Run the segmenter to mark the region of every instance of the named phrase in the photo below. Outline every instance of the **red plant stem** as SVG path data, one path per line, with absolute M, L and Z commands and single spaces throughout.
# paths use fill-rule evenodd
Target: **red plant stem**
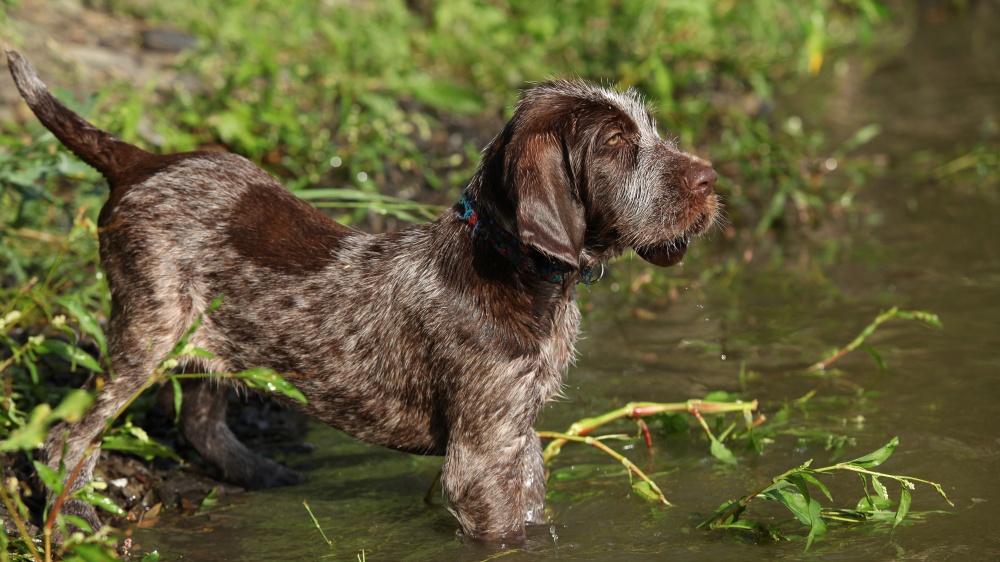
M 45 534 L 50 535 L 55 523 L 56 517 L 60 510 L 72 486 L 79 474 L 85 462 L 89 456 L 90 449 L 89 447 L 64 484 L 63 490 L 56 499 L 51 508 L 49 515 L 44 527 Z
M 648 449 L 651 455 L 653 451 L 653 445 L 649 428 L 645 421 L 640 418 L 637 422 L 647 445 Z
M 699 400 L 690 400 L 682 403 L 660 403 L 644 402 L 630 403 L 623 407 L 599 416 L 579 420 L 570 427 L 566 434 L 571 435 L 586 436 L 594 430 L 612 421 L 624 418 L 635 419 L 663 412 L 685 412 L 692 413 L 701 412 L 715 414 L 738 411 L 757 410 L 757 401 L 742 403 L 710 402 Z M 558 453 L 562 445 L 566 443 L 565 439 L 556 438 L 544 449 L 544 459 L 546 463 Z

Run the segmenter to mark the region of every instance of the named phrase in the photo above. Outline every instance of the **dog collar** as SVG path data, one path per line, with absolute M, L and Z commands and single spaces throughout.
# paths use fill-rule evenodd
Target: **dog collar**
M 548 257 L 525 244 L 486 215 L 476 211 L 470 198 L 463 195 L 459 205 L 461 209 L 460 219 L 472 226 L 472 236 L 480 235 L 485 238 L 496 251 L 522 273 L 528 273 L 550 283 L 561 284 L 565 281 L 567 274 L 573 274 L 575 269 L 559 261 Z M 595 282 L 593 268 L 588 267 L 581 269 L 575 282 L 589 285 Z

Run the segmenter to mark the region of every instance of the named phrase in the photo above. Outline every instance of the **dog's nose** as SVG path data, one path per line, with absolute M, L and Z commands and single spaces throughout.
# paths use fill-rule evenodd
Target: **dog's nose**
M 687 171 L 685 179 L 687 188 L 697 193 L 706 193 L 714 189 L 717 178 L 717 174 L 715 170 L 709 166 L 699 165 L 694 165 Z

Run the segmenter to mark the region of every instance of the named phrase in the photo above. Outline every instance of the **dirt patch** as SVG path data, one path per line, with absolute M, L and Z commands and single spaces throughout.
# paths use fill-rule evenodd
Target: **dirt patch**
M 195 45 L 195 39 L 182 31 L 155 25 L 138 19 L 93 8 L 77 0 L 21 0 L 17 6 L 5 9 L 8 20 L 3 27 L 7 46 L 21 51 L 35 66 L 50 87 L 67 89 L 76 92 L 96 92 L 111 81 L 124 81 L 138 88 L 155 80 L 159 83 L 168 83 L 173 77 L 170 69 L 178 53 Z M 0 121 L 26 121 L 33 118 L 29 110 L 21 101 L 8 73 L 2 72 L 0 76 Z

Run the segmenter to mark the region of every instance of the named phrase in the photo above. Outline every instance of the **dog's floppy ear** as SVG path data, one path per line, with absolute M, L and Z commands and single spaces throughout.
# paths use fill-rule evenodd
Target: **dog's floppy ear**
M 574 267 L 578 266 L 583 247 L 586 223 L 584 208 L 576 189 L 569 154 L 561 138 L 552 132 L 526 131 L 516 134 L 506 154 L 504 175 L 507 191 L 514 201 L 517 235 L 521 241 L 547 255 Z

